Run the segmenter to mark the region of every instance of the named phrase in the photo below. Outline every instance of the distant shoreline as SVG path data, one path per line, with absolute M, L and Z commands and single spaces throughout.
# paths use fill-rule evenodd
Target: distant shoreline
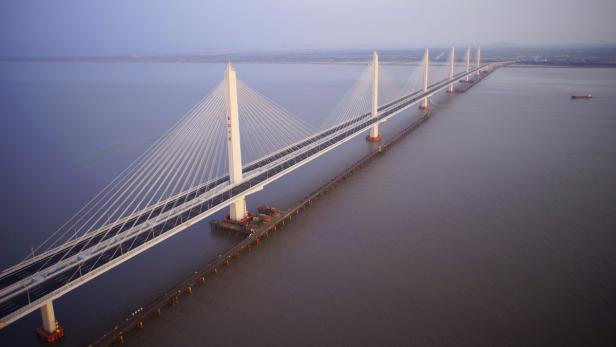
M 230 60 L 235 63 L 296 64 L 338 64 L 361 65 L 370 63 L 373 49 L 348 49 L 344 50 L 268 51 L 238 52 L 226 51 L 159 53 L 100 53 L 84 54 L 74 53 L 49 55 L 5 54 L 0 56 L 0 62 L 43 62 L 104 63 L 226 63 Z M 482 62 L 515 61 L 517 66 L 560 67 L 616 67 L 616 45 L 605 45 L 603 46 L 554 47 L 549 46 L 539 47 L 525 47 L 519 46 L 504 47 L 484 46 L 481 51 Z M 376 49 L 383 64 L 407 65 L 420 63 L 425 52 L 424 48 L 410 48 L 406 49 Z M 438 64 L 448 64 L 450 47 L 430 47 L 430 60 Z M 456 51 L 456 60 L 462 65 L 467 47 L 458 47 Z M 477 47 L 470 47 L 471 64 L 475 65 L 476 51 Z
M 144 58 L 119 57 L 117 58 L 0 58 L 0 63 L 98 63 L 102 64 L 125 63 L 151 63 L 180 64 L 184 63 L 193 64 L 224 64 L 229 60 L 223 59 L 190 59 Z M 231 60 L 237 64 L 283 64 L 354 65 L 365 65 L 369 63 L 368 59 L 364 60 L 340 59 L 284 59 L 243 58 Z M 516 67 L 557 68 L 575 67 L 582 68 L 616 68 L 616 63 L 538 63 L 521 61 L 509 66 Z M 391 60 L 381 59 L 382 65 L 417 65 L 422 62 L 419 60 Z M 485 59 L 485 63 L 500 61 L 493 59 Z M 436 64 L 446 64 L 446 62 L 441 61 L 437 61 Z M 459 60 L 456 64 L 463 64 Z

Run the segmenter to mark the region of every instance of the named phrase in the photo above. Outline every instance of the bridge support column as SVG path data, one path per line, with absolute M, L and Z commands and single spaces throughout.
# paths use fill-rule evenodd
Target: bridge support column
M 468 82 L 470 81 L 470 77 L 468 74 L 470 71 L 470 58 L 471 52 L 470 47 L 467 47 L 466 54 L 466 74 L 465 81 Z
M 230 204 L 230 211 L 229 218 L 234 221 L 240 222 L 244 220 L 248 215 L 246 205 L 245 197 L 243 197 Z
M 450 70 L 449 79 L 452 80 L 453 80 L 454 74 L 455 54 L 455 47 L 453 47 L 451 48 L 450 57 Z M 452 82 L 448 87 L 448 93 L 453 93 L 454 91 L 454 82 Z
M 429 65 L 429 50 L 426 48 L 424 56 L 423 67 L 424 67 L 423 82 L 423 89 L 424 93 L 428 91 Z M 428 102 L 428 96 L 426 96 L 425 98 L 424 96 L 422 103 L 419 108 L 422 110 L 427 110 L 429 109 Z
M 236 71 L 229 62 L 225 73 L 226 85 L 227 111 L 227 126 L 228 154 L 230 185 L 240 184 L 243 179 L 241 154 L 241 150 L 239 126 L 239 111 L 237 93 L 237 82 Z M 230 209 L 229 220 L 237 222 L 242 222 L 249 216 L 246 210 L 245 197 L 240 197 L 230 204 Z
M 376 52 L 373 53 L 372 70 L 372 96 L 371 113 L 372 117 L 378 117 L 378 97 L 379 75 L 379 65 L 378 56 Z M 367 141 L 372 142 L 380 142 L 382 138 L 379 134 L 379 124 L 375 123 L 371 128 L 369 136 L 367 137 Z
M 480 68 L 481 54 L 481 50 L 479 46 L 477 47 L 476 56 L 476 68 L 478 69 L 476 74 L 479 75 L 480 75 L 480 71 L 481 72 L 479 68 Z
M 37 329 L 37 335 L 43 340 L 47 342 L 54 342 L 58 340 L 64 336 L 64 330 L 56 320 L 52 301 L 47 301 L 41 308 L 42 326 Z

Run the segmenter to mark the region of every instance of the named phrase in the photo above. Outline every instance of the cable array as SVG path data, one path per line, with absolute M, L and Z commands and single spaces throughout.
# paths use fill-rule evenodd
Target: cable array
M 92 245 L 88 242 L 77 242 L 97 234 L 100 241 L 110 234 L 129 227 L 136 222 L 131 216 L 138 215 L 147 217 L 155 213 L 154 207 L 163 204 L 174 204 L 172 197 L 221 176 L 226 172 L 227 156 L 223 154 L 226 147 L 224 82 L 198 103 L 141 155 L 66 222 L 32 252 L 40 253 L 70 241 L 74 241 L 70 251 L 61 258 Z
M 176 207 L 200 194 L 228 185 L 228 167 L 225 81 L 201 100 L 142 154 L 39 246 L 33 250 L 32 255 L 43 253 L 59 246 L 68 247 L 60 259 L 52 259 L 59 261 L 144 222 Z M 238 96 L 242 160 L 245 166 L 255 162 L 276 160 L 274 155 L 282 150 L 299 149 L 301 141 L 317 141 L 314 128 L 243 82 L 238 80 Z M 370 114 L 371 104 L 372 65 L 368 65 L 320 128 L 341 131 L 349 122 Z M 422 67 L 415 65 L 400 92 L 385 68 L 380 68 L 380 104 L 418 91 Z
M 379 104 L 381 105 L 386 104 L 396 99 L 399 95 L 401 91 L 401 87 L 391 72 L 389 67 L 385 65 L 381 65 L 379 75 Z
M 421 85 L 422 81 L 421 79 L 423 75 L 423 64 L 414 64 L 410 66 L 410 71 L 407 79 L 403 86 L 400 90 L 396 98 L 398 98 L 417 92 L 421 89 Z
M 358 78 L 349 90 L 334 108 L 332 112 L 326 117 L 321 126 L 321 129 L 326 129 L 331 127 L 348 121 L 352 119 L 370 112 L 371 106 L 372 65 L 371 63 L 363 70 Z
M 315 133 L 315 129 L 271 100 L 256 91 L 243 82 L 238 80 L 238 94 L 240 129 L 242 156 L 243 163 L 250 163 L 265 156 L 306 138 Z

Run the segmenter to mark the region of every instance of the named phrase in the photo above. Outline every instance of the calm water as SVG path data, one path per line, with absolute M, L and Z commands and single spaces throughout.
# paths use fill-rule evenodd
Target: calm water
M 498 71 L 466 94 L 435 99 L 436 116 L 403 141 L 326 196 L 258 250 L 238 261 L 161 317 L 147 321 L 145 329 L 127 337 L 128 346 L 213 345 L 613 345 L 616 341 L 616 82 L 616 69 L 579 69 L 506 68 Z M 0 131 L 2 214 L 0 267 L 4 267 L 19 260 L 105 184 L 221 79 L 224 66 L 213 64 L 4 64 L 0 64 L 0 108 L 3 124 Z M 211 235 L 204 221 L 56 301 L 56 315 L 68 333 L 62 345 L 84 345 L 100 336 L 117 322 L 237 241 Z M 239 77 L 314 125 L 332 109 L 363 67 L 326 65 L 245 65 L 238 65 Z M 249 207 L 268 202 L 285 208 L 372 149 L 361 139 L 356 139 L 248 198 Z M 0 346 L 37 344 L 33 331 L 40 321 L 36 312 L 0 332 Z M 383 131 L 390 136 L 418 115 L 413 110 L 385 124 Z M 569 101 L 569 95 L 591 92 L 596 99 Z

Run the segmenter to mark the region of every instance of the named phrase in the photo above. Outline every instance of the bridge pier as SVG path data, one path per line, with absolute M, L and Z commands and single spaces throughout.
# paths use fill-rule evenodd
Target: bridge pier
M 55 318 L 54 310 L 53 306 L 53 302 L 50 300 L 41 306 L 41 310 L 42 326 L 37 329 L 37 335 L 44 341 L 50 343 L 57 341 L 64 336 L 64 329 Z
M 239 112 L 237 92 L 237 81 L 236 72 L 229 61 L 225 74 L 226 84 L 227 114 L 227 128 L 228 150 L 229 173 L 230 183 L 232 185 L 241 183 L 243 179 L 241 153 L 240 135 L 239 126 Z M 246 208 L 245 198 L 243 195 L 230 204 L 230 209 L 229 220 L 237 222 L 242 222 L 249 217 Z
M 378 117 L 378 95 L 379 73 L 379 65 L 378 56 L 376 52 L 373 53 L 372 70 L 372 96 L 371 113 L 372 117 Z M 379 133 L 379 124 L 375 123 L 372 127 L 366 141 L 373 142 L 380 142 L 382 139 Z
M 234 221 L 241 221 L 247 217 L 248 215 L 246 204 L 245 197 L 242 197 L 230 204 L 230 211 L 229 218 Z
M 424 93 L 428 91 L 429 65 L 429 50 L 430 49 L 426 48 L 424 56 L 423 67 L 424 65 L 423 84 L 423 91 Z M 428 100 L 428 96 L 426 96 L 425 98 L 424 96 L 422 103 L 419 108 L 422 110 L 426 111 L 429 109 Z
M 366 138 L 367 141 L 370 142 L 377 143 L 381 141 L 383 139 L 382 138 L 379 134 L 379 132 L 378 125 L 375 125 L 372 129 L 371 127 L 370 133 Z

